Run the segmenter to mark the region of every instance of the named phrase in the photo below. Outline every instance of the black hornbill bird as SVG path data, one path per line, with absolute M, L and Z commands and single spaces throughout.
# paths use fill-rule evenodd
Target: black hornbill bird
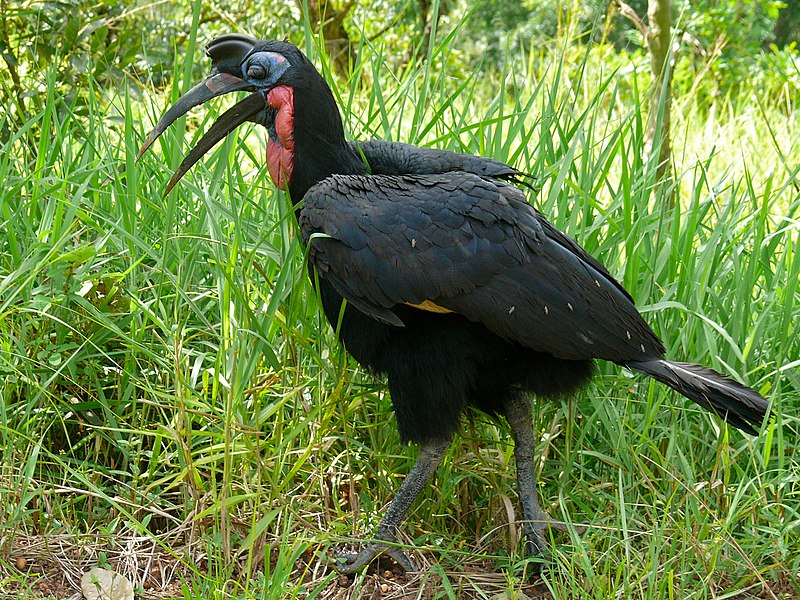
M 419 444 L 419 457 L 383 517 L 372 542 L 337 566 L 343 572 L 352 573 L 385 552 L 408 571 L 415 567 L 393 542 L 411 504 L 434 475 L 467 406 L 507 418 L 514 441 L 518 484 L 528 552 L 538 556 L 546 547 L 545 528 L 565 525 L 550 518 L 539 506 L 534 475 L 534 440 L 529 392 L 543 399 L 570 395 L 591 380 L 594 359 L 608 360 L 657 379 L 747 433 L 754 434 L 764 420 L 768 403 L 756 392 L 706 367 L 666 360 L 664 346 L 638 312 L 630 295 L 593 256 L 538 214 L 515 183 L 522 173 L 492 159 L 383 141 L 347 142 L 334 96 L 311 62 L 293 44 L 233 34 L 214 39 L 205 50 L 212 61 L 212 73 L 167 111 L 144 142 L 140 157 L 169 125 L 192 108 L 222 94 L 244 90 L 252 93 L 222 115 L 189 153 L 168 184 L 167 191 L 214 145 L 246 120 L 263 125 L 268 131 L 267 162 L 273 182 L 291 195 L 325 315 L 354 359 L 371 370 L 386 375 L 401 439 Z

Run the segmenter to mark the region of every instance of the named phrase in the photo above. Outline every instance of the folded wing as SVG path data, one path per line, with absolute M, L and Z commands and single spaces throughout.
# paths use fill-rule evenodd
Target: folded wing
M 511 185 L 466 171 L 425 175 L 333 176 L 314 186 L 306 195 L 299 223 L 314 267 L 349 303 L 371 317 L 398 327 L 404 325 L 394 309 L 407 304 L 426 310 L 457 313 L 482 324 L 496 334 L 527 347 L 565 359 L 600 358 L 620 363 L 664 355 L 664 347 L 641 317 L 628 294 L 601 265 L 572 240 L 554 228 L 528 204 L 523 193 Z

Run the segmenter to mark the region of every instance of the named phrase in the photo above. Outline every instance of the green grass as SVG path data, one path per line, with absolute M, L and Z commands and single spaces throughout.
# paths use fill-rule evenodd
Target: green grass
M 263 135 L 245 128 L 198 165 L 166 199 L 161 192 L 191 141 L 201 135 L 219 110 L 198 111 L 165 134 L 155 150 L 136 165 L 137 147 L 170 99 L 152 92 L 144 103 L 112 90 L 80 116 L 59 96 L 55 72 L 50 71 L 43 110 L 4 140 L 0 153 L 0 503 L 0 587 L 32 594 L 38 572 L 60 570 L 74 575 L 106 560 L 155 593 L 164 578 L 179 582 L 162 595 L 181 598 L 313 598 L 369 596 L 382 583 L 395 592 L 399 581 L 361 574 L 345 589 L 326 563 L 326 552 L 369 535 L 415 455 L 399 441 L 384 387 L 344 354 L 318 309 L 286 197 L 274 190 L 263 166 Z M 559 598 L 769 598 L 800 594 L 800 472 L 797 449 L 800 378 L 800 275 L 798 106 L 745 103 L 714 112 L 687 99 L 674 117 L 678 206 L 670 210 L 655 190 L 655 166 L 643 158 L 646 96 L 629 69 L 610 68 L 602 48 L 517 57 L 489 76 L 451 77 L 446 67 L 454 42 L 448 37 L 433 47 L 430 66 L 395 71 L 381 61 L 381 49 L 365 47 L 352 81 L 334 87 L 351 137 L 382 137 L 477 153 L 507 161 L 536 178 L 532 203 L 605 263 L 630 291 L 674 358 L 698 362 L 741 377 L 773 402 L 770 422 L 756 439 L 742 435 L 664 387 L 607 364 L 591 387 L 569 402 L 536 404 L 542 502 L 559 518 L 590 525 L 585 535 L 557 535 L 552 567 L 540 588 Z M 400 583 L 438 598 L 485 597 L 523 587 L 520 533 L 507 525 L 517 516 L 511 442 L 505 428 L 482 416 L 465 429 L 403 529 L 429 571 Z M 69 550 L 53 558 L 54 540 Z M 33 542 L 50 541 L 47 553 Z

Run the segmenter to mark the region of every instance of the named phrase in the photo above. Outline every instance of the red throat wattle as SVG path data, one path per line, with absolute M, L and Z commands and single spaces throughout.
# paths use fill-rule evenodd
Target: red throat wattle
M 278 110 L 274 124 L 277 140 L 270 136 L 267 148 L 267 163 L 272 180 L 279 189 L 286 189 L 292 174 L 294 165 L 293 110 L 293 89 L 286 86 L 279 86 L 269 91 L 267 95 L 267 100 L 270 106 Z

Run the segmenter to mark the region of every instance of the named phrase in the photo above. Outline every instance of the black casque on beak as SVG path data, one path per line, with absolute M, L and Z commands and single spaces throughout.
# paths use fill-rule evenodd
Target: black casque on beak
M 161 118 L 145 140 L 137 156 L 138 161 L 160 135 L 174 122 L 193 108 L 223 94 L 243 90 L 254 90 L 256 86 L 244 80 L 241 65 L 252 52 L 257 41 L 255 38 L 239 34 L 227 34 L 214 39 L 206 48 L 206 53 L 212 60 L 212 68 L 211 75 L 180 98 Z M 168 193 L 186 172 L 212 147 L 245 121 L 251 120 L 268 106 L 262 92 L 255 92 L 235 105 L 219 117 L 185 158 L 169 182 L 164 193 Z

